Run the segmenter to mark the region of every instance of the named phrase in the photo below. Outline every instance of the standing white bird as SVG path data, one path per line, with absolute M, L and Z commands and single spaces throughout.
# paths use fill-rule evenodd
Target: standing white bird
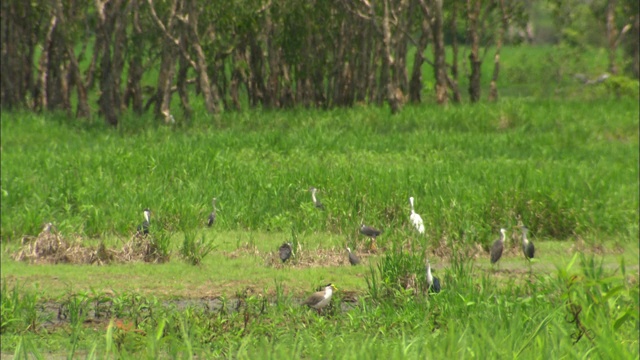
M 417 229 L 420 234 L 424 234 L 425 232 L 425 228 L 421 216 L 414 211 L 414 198 L 410 196 L 409 200 L 411 207 L 411 211 L 410 220 L 415 228 Z

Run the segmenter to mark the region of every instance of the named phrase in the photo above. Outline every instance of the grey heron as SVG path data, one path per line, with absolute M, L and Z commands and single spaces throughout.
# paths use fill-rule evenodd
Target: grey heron
M 506 229 L 502 228 L 500 229 L 501 237 L 494 242 L 492 246 L 490 251 L 491 257 L 491 264 L 495 264 L 501 258 L 504 248 L 504 243 L 506 236 Z
M 151 211 L 147 208 L 146 207 L 143 211 L 144 216 L 145 220 L 139 225 L 138 224 L 137 231 L 139 235 L 141 233 L 145 235 L 149 234 L 150 220 L 150 215 Z
M 213 209 L 208 218 L 207 226 L 210 227 L 213 225 L 214 225 L 216 218 L 216 203 L 217 199 L 215 198 L 216 197 L 212 198 L 212 203 Z
M 321 210 L 323 210 L 325 209 L 323 204 L 317 199 L 316 194 L 318 190 L 317 188 L 313 187 L 312 186 L 309 190 L 311 193 L 313 202 L 315 207 Z
M 521 226 L 522 236 L 522 247 L 524 255 L 527 260 L 534 258 L 535 249 L 534 244 L 530 241 L 528 240 L 527 236 L 528 232 L 528 228 L 524 226 Z
M 329 283 L 329 284 L 325 285 L 323 290 L 314 293 L 309 297 L 305 301 L 303 304 L 315 309 L 319 311 L 329 305 L 332 295 L 334 289 L 337 290 L 337 289 L 333 284 Z
M 425 228 L 421 216 L 414 211 L 414 198 L 410 196 L 409 200 L 411 208 L 411 210 L 410 221 L 420 234 L 424 234 L 425 232 Z
M 430 264 L 429 260 L 427 258 L 426 263 L 426 278 L 429 292 L 439 293 L 441 289 L 440 282 L 439 278 L 436 277 L 432 275 Z
M 360 260 L 358 256 L 352 252 L 350 248 L 349 247 L 345 247 L 348 252 L 348 258 L 351 265 L 354 266 L 360 263 Z
M 283 263 L 285 262 L 291 257 L 292 253 L 292 244 L 289 242 L 287 242 L 282 244 L 279 248 L 279 256 L 281 260 Z

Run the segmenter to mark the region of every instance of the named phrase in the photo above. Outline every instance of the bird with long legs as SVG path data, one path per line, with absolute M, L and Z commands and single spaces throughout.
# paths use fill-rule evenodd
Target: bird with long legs
M 312 187 L 308 190 L 311 192 L 312 198 L 314 205 L 317 209 L 323 210 L 325 209 L 323 204 L 321 202 L 316 196 L 318 189 L 314 187 Z
M 535 253 L 535 247 L 533 243 L 528 239 L 527 235 L 529 230 L 526 226 L 520 226 L 520 227 L 522 234 L 522 247 L 525 258 L 528 262 L 530 271 L 530 275 L 532 271 L 531 260 L 532 258 L 533 260 Z
M 329 305 L 333 292 L 333 291 L 338 289 L 332 284 L 330 283 L 324 286 L 324 290 L 318 291 L 314 293 L 306 299 L 303 303 L 303 305 L 306 305 L 318 311 L 318 313 L 327 306 Z
M 422 219 L 421 216 L 414 211 L 414 197 L 410 197 L 409 200 L 411 209 L 410 220 L 412 224 L 420 234 L 424 234 L 425 232 L 425 227 Z
M 378 236 L 382 233 L 381 231 L 372 227 L 361 224 L 360 231 L 360 233 L 370 238 L 370 250 L 376 250 L 376 246 L 375 242 L 377 237 Z
M 504 248 L 504 244 L 506 236 L 506 229 L 502 228 L 500 230 L 501 235 L 500 238 L 495 241 L 492 246 L 490 250 L 491 259 L 491 263 L 492 265 L 498 262 L 500 259 L 502 255 Z
M 348 257 L 349 261 L 352 266 L 358 265 L 360 262 L 360 260 L 358 256 L 354 253 L 353 253 L 349 247 L 345 247 L 348 252 Z
M 216 210 L 216 201 L 217 201 L 216 197 L 213 197 L 212 200 L 212 205 L 213 209 L 208 218 L 207 225 L 209 227 L 213 226 L 216 220 L 216 215 L 217 217 Z
M 137 228 L 137 234 L 140 235 L 147 235 L 149 234 L 150 222 L 150 215 L 151 211 L 147 208 L 146 207 L 143 211 L 144 219 L 145 219 Z
M 426 261 L 426 279 L 429 293 L 438 293 L 441 291 L 441 287 L 439 278 L 432 275 L 431 269 L 430 262 L 427 258 Z

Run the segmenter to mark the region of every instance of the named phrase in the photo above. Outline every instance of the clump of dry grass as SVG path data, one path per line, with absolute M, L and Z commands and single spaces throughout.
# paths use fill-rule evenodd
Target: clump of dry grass
M 23 237 L 22 242 L 23 246 L 11 256 L 17 261 L 23 261 L 36 264 L 56 264 L 60 263 L 79 264 L 89 264 L 102 265 L 111 263 L 115 261 L 120 262 L 140 261 L 151 262 L 161 262 L 166 260 L 156 249 L 151 238 L 135 235 L 120 251 L 109 249 L 102 243 L 96 248 L 83 245 L 79 240 L 68 240 L 58 232 L 52 224 L 48 222 L 37 237 Z
M 120 262 L 124 262 L 141 261 L 153 263 L 160 263 L 168 261 L 168 257 L 161 254 L 151 236 L 137 233 L 133 236 L 129 242 L 125 243 L 121 251 L 117 253 L 117 257 Z

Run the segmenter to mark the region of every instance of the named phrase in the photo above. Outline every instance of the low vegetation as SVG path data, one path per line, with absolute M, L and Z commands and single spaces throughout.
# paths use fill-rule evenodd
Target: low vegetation
M 197 117 L 192 123 L 158 127 L 150 117 L 131 118 L 115 131 L 99 123 L 79 123 L 58 115 L 5 113 L 2 122 L 2 299 L 0 329 L 3 357 L 168 358 L 539 358 L 591 358 L 632 359 L 638 357 L 639 306 L 638 281 L 638 101 L 604 97 L 589 102 L 516 99 L 436 110 L 426 105 L 406 108 L 394 117 L 378 108 L 229 113 L 214 117 Z M 331 307 L 319 313 L 300 305 L 302 299 L 329 281 L 337 285 Z M 520 218 L 529 227 L 537 254 L 530 266 L 523 257 L 514 229 Z M 498 267 L 490 267 L 486 253 L 502 227 L 508 229 L 507 247 Z M 438 295 L 425 292 L 424 256 L 443 285 Z M 361 223 L 381 229 L 377 252 L 368 250 L 368 240 L 357 232 Z M 415 209 L 425 222 L 426 233 L 420 236 L 409 222 L 409 196 L 415 196 Z M 146 207 L 152 210 L 149 236 L 136 234 Z M 276 251 L 283 242 L 291 242 L 294 255 L 283 265 Z M 213 196 L 217 198 L 217 218 L 211 229 L 206 226 Z M 325 211 L 315 208 L 308 188 L 316 187 Z M 361 265 L 349 266 L 346 245 L 361 257 Z M 43 231 L 43 224 L 51 222 L 56 227 Z

